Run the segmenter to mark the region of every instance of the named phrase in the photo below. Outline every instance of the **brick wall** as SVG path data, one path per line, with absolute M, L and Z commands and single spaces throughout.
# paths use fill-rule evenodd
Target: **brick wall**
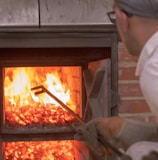
M 140 88 L 139 83 L 139 78 L 135 76 L 135 71 L 138 58 L 130 55 L 127 50 L 121 42 L 119 45 L 119 83 L 118 91 L 121 99 L 121 102 L 119 106 L 119 115 L 123 117 L 127 117 L 135 119 L 137 119 L 149 122 L 155 122 L 156 120 L 155 116 L 150 112 L 150 108 L 149 107 L 145 101 Z

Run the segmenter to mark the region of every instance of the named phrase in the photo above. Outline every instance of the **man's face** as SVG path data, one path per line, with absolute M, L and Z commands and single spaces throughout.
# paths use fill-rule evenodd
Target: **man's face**
M 122 25 L 119 20 L 120 10 L 117 6 L 117 0 L 114 0 L 113 7 L 114 13 L 115 11 L 116 19 L 116 26 L 119 34 L 122 42 L 124 43 L 125 41 L 123 32 L 122 27 Z
M 131 55 L 139 55 L 139 53 L 137 49 L 137 44 L 132 33 L 130 26 L 130 18 L 132 17 L 128 17 L 117 5 L 117 0 L 115 0 L 113 6 L 113 10 L 115 11 L 116 19 L 116 24 L 118 32 L 120 36 L 122 42 L 124 43 L 128 50 Z

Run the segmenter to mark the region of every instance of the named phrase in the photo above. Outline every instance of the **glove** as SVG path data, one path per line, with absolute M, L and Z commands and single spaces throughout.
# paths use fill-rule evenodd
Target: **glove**
M 111 150 L 107 147 L 104 146 L 100 140 L 102 138 L 107 141 L 111 141 L 114 140 L 120 130 L 121 127 L 123 122 L 123 119 L 119 117 L 114 117 L 110 118 L 98 118 L 91 121 L 83 125 L 81 125 L 78 127 L 74 127 L 76 131 L 76 133 L 74 137 L 74 139 L 79 140 L 84 140 L 85 143 L 92 152 L 99 156 L 104 156 L 110 154 L 111 154 Z
M 146 156 L 144 156 L 142 160 L 158 160 L 158 152 L 154 151 L 153 151 L 151 152 L 150 153 L 150 154 Z
M 142 141 L 148 140 L 151 135 L 157 134 L 157 125 L 143 122 L 136 120 L 125 119 L 120 117 L 111 117 L 107 118 L 97 118 L 88 122 L 85 124 L 75 128 L 76 132 L 74 139 L 79 140 L 83 140 L 86 144 L 90 150 L 98 155 L 102 155 L 111 154 L 111 150 L 110 150 L 104 147 L 99 139 L 104 139 L 104 140 L 109 142 L 115 146 L 116 148 L 120 148 L 124 150 L 125 151 L 127 150 L 129 146 L 137 142 Z

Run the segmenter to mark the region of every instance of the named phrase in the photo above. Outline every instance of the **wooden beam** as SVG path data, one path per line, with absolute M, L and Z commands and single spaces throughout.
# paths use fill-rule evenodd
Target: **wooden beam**
M 39 25 L 39 13 L 38 4 L 38 0 L 0 0 L 0 27 L 33 27 L 31 26 L 38 27 Z
M 110 22 L 106 14 L 106 12 L 111 11 L 112 9 L 112 1 L 106 0 L 59 0 L 40 0 L 40 11 L 41 23 L 41 27 L 51 26 L 55 25 L 59 25 L 68 24 L 66 25 L 73 24 L 109 24 Z

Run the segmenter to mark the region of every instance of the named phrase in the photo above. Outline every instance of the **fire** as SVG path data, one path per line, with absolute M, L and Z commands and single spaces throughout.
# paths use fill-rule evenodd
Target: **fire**
M 74 146 L 74 142 L 69 140 L 65 141 L 53 141 L 35 142 L 8 142 L 3 144 L 4 150 L 4 160 L 75 160 Z
M 5 68 L 4 91 L 5 116 L 6 125 L 14 127 L 14 126 L 18 127 L 23 126 L 31 126 L 33 127 L 38 125 L 44 126 L 58 124 L 65 124 L 69 123 L 74 120 L 74 117 L 72 116 L 64 109 L 54 100 L 48 95 L 43 93 L 37 97 L 31 90 L 31 88 L 39 85 L 43 85 L 52 93 L 62 101 L 63 103 L 69 105 L 70 109 L 76 112 L 76 105 L 72 101 L 70 96 L 71 92 L 70 88 L 67 83 L 63 81 L 62 74 L 59 67 L 15 67 L 13 68 Z

